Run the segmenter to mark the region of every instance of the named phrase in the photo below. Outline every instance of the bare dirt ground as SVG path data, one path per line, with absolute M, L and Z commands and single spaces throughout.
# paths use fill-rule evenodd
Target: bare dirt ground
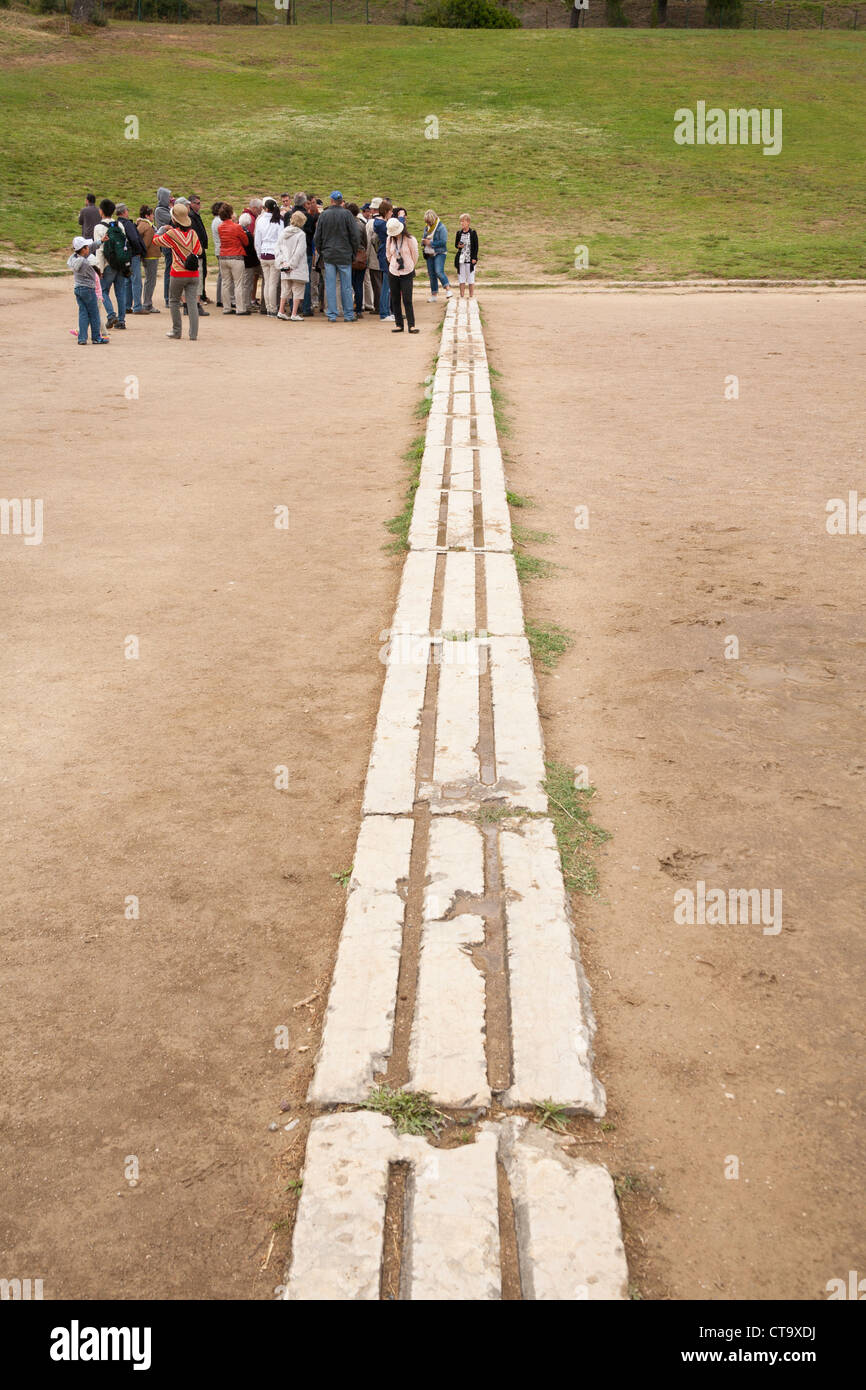
M 165 341 L 169 315 L 132 318 L 107 348 L 81 350 L 66 330 L 78 320 L 69 280 L 4 282 L 0 287 L 4 333 L 4 461 L 0 496 L 44 500 L 44 542 L 0 535 L 3 604 L 2 815 L 2 1211 L 0 1233 L 3 1277 L 42 1277 L 45 1298 L 270 1298 L 282 1275 L 293 1197 L 283 1189 L 299 1168 L 304 1125 L 284 1133 L 309 1079 L 323 997 L 292 1007 L 328 984 L 342 918 L 344 890 L 330 875 L 350 868 L 383 670 L 376 656 L 394 605 L 401 563 L 383 553 L 383 521 L 400 509 L 407 476 L 401 456 L 418 427 L 411 414 L 439 341 L 419 291 L 420 336 L 396 338 L 378 320 L 352 325 L 207 318 L 197 343 Z M 275 529 L 275 507 L 289 507 L 288 531 Z M 129 895 L 139 898 L 139 920 L 124 916 Z M 273 785 L 280 765 L 288 768 L 288 790 Z M 130 375 L 138 378 L 139 399 L 124 397 Z M 139 639 L 138 659 L 124 657 L 129 636 Z M 288 1051 L 275 1046 L 281 1025 L 288 1027 Z
M 600 857 L 601 897 L 576 902 L 576 919 L 599 1024 L 597 1059 L 615 1128 L 602 1135 L 576 1127 L 619 1179 L 632 1277 L 640 1297 L 823 1299 L 827 1281 L 864 1268 L 862 1209 L 864 808 L 866 683 L 866 536 L 828 536 L 825 502 L 865 487 L 863 390 L 864 296 L 855 294 L 633 294 L 599 297 L 501 291 L 482 296 L 487 342 L 513 421 L 508 484 L 538 503 L 519 520 L 552 534 L 551 543 L 532 547 L 559 567 L 526 589 L 528 617 L 568 628 L 576 640 L 554 673 L 539 675 L 547 754 L 586 768 L 597 790 L 596 819 L 614 835 Z M 709 887 L 782 889 L 783 923 L 779 935 L 764 935 L 760 926 L 675 925 L 673 894 L 700 881 Z M 725 377 L 739 376 L 739 400 L 724 400 Z M 574 529 L 577 506 L 589 506 L 589 530 Z M 739 639 L 739 659 L 725 659 L 725 640 Z

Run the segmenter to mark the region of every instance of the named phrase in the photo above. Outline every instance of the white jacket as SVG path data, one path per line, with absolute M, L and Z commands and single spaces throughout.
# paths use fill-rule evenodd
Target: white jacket
M 281 229 L 278 240 L 276 252 L 276 263 L 281 270 L 286 272 L 290 279 L 307 282 L 309 278 L 307 259 L 307 240 L 303 228 L 290 225 Z
M 262 212 L 256 219 L 254 241 L 256 253 L 260 260 L 265 256 L 271 257 L 275 256 L 277 244 L 282 228 L 279 218 L 275 223 L 271 218 L 270 212 Z

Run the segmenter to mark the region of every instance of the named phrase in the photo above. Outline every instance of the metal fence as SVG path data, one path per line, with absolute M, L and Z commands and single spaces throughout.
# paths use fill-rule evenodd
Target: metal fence
M 108 20 L 193 24 L 242 25 L 355 24 L 418 25 L 425 7 L 424 0 L 100 0 L 99 11 Z M 818 0 L 744 0 L 740 28 L 749 30 L 860 29 L 859 11 L 865 4 L 823 4 Z M 660 25 L 658 0 L 618 0 L 614 5 L 602 0 L 589 0 L 588 9 L 581 14 L 581 27 L 619 27 L 652 28 Z M 569 28 L 572 8 L 562 0 L 501 0 L 526 28 Z M 722 27 L 723 20 L 708 15 L 706 0 L 668 0 L 663 20 L 664 28 Z M 72 0 L 37 0 L 42 11 L 71 12 Z

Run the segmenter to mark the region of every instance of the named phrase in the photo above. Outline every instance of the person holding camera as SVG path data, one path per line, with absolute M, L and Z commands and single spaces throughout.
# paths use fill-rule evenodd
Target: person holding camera
M 199 321 L 198 288 L 202 250 L 201 241 L 191 223 L 189 208 L 185 201 L 177 200 L 172 207 L 171 222 L 156 232 L 153 241 L 170 254 L 169 303 L 172 328 L 165 336 L 179 340 L 182 335 L 182 321 L 181 300 L 185 290 L 189 290 L 187 301 L 190 341 L 196 341 Z
M 404 223 L 396 216 L 392 216 L 387 223 L 386 255 L 389 275 L 390 297 L 390 306 L 394 315 L 395 325 L 391 332 L 403 332 L 403 317 L 404 311 L 410 334 L 416 332 L 413 303 L 413 286 L 419 251 L 417 240 L 406 233 Z

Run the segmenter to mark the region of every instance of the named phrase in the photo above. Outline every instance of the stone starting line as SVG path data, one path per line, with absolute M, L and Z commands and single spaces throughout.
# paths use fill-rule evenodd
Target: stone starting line
M 376 1299 L 382 1297 L 387 1213 L 399 1197 L 397 1266 L 400 1299 L 487 1300 L 503 1296 L 503 1248 L 514 1248 L 523 1299 L 615 1299 L 627 1297 L 627 1269 L 613 1184 L 606 1167 L 567 1154 L 572 1139 L 551 1133 L 517 1112 L 551 1099 L 570 1113 L 603 1117 L 606 1097 L 592 1064 L 593 1019 L 544 788 L 544 752 L 533 669 L 525 629 L 483 336 L 476 302 L 452 300 L 447 308 L 400 592 L 388 644 L 385 676 L 346 911 L 309 1099 L 313 1112 L 284 1297 L 289 1300 Z M 353 1110 L 377 1083 L 429 1093 L 437 1107 L 481 1120 L 471 1142 L 448 1148 L 399 1134 L 384 1114 Z

